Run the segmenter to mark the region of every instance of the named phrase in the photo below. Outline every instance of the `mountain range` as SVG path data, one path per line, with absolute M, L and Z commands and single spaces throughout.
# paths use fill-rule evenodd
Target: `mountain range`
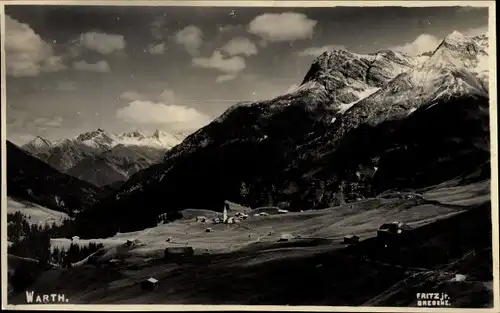
M 481 173 L 475 179 L 488 177 L 490 155 L 488 65 L 488 39 L 484 36 L 468 37 L 454 31 L 446 37 L 435 50 L 415 57 L 389 50 L 368 54 L 361 54 L 343 50 L 327 51 L 315 59 L 299 87 L 288 93 L 270 100 L 235 104 L 205 127 L 171 145 L 140 163 L 137 156 L 146 154 L 140 147 L 151 149 L 151 145 L 116 143 L 135 136 L 111 136 L 100 130 L 80 136 L 69 144 L 51 143 L 39 138 L 23 148 L 60 170 L 98 185 L 128 179 L 122 184 L 101 198 L 90 208 L 79 213 L 77 226 L 79 235 L 84 237 L 109 236 L 117 232 L 133 231 L 156 225 L 157 214 L 190 208 L 222 210 L 225 199 L 250 207 L 281 205 L 293 211 L 324 208 L 377 195 L 385 191 L 424 188 L 456 177 L 471 178 L 470 173 Z M 130 163 L 123 162 L 123 155 L 132 154 Z M 105 172 L 105 179 L 96 177 Z
M 110 134 L 101 129 L 81 134 L 73 138 L 62 139 L 52 142 L 39 136 L 21 147 L 25 150 L 58 170 L 97 186 L 103 186 L 123 182 L 136 172 L 160 161 L 165 153 L 183 140 L 186 134 L 171 134 L 158 130 L 151 135 L 147 135 L 139 131 L 117 134 Z

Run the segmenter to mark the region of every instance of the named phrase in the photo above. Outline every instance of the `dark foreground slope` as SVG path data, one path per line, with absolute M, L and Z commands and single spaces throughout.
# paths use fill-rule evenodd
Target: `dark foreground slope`
M 491 203 L 473 207 L 463 213 L 414 229 L 414 240 L 403 245 L 401 252 L 383 250 L 375 238 L 362 241 L 357 249 L 339 248 L 338 244 L 332 245 L 331 252 L 315 254 L 300 253 L 294 256 L 287 255 L 284 250 L 294 248 L 290 243 L 287 248 L 254 250 L 250 249 L 235 254 L 211 255 L 202 260 L 203 256 L 176 264 L 158 260 L 133 268 L 104 268 L 89 266 L 70 269 L 56 269 L 46 272 L 32 287 L 38 290 L 42 285 L 47 292 L 63 292 L 71 299 L 71 303 L 113 304 L 224 304 L 273 305 L 359 305 L 410 306 L 415 305 L 415 292 L 447 292 L 451 299 L 450 304 L 455 307 L 480 307 L 491 306 L 492 292 L 485 287 L 492 279 L 491 228 Z M 153 292 L 142 292 L 138 285 L 132 283 L 131 279 L 138 280 L 152 274 L 160 280 L 159 289 Z M 452 282 L 455 273 L 467 275 L 467 282 Z M 11 298 L 10 303 L 23 303 L 25 295 L 18 295 Z M 464 293 L 464 286 L 468 284 L 476 287 Z M 298 248 L 302 251 L 309 248 L 302 245 Z M 256 259 L 265 261 L 252 262 Z
M 86 209 L 92 206 L 100 196 L 106 195 L 109 190 L 105 189 L 100 189 L 88 183 L 60 172 L 41 160 L 29 154 L 9 141 L 7 141 L 7 195 L 13 197 L 35 203 L 50 209 L 63 212 L 70 214 L 76 210 Z

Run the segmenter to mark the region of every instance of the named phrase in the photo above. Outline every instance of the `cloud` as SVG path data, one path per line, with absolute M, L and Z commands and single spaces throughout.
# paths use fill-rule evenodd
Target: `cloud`
M 108 62 L 104 60 L 99 61 L 95 63 L 88 63 L 87 61 L 83 60 L 81 61 L 76 61 L 73 63 L 73 67 L 75 70 L 82 71 L 100 72 L 102 73 L 111 71 Z
M 120 35 L 94 32 L 86 32 L 88 33 L 81 34 L 79 38 L 79 44 L 90 50 L 92 50 L 104 55 L 107 55 L 115 52 L 124 50 L 126 43 L 124 36 Z
M 147 50 L 150 54 L 157 55 L 164 54 L 166 47 L 165 43 L 157 43 L 159 44 L 155 44 L 149 45 Z
M 210 118 L 193 108 L 189 108 L 185 106 L 172 104 L 167 104 L 159 102 L 145 101 L 136 100 L 131 102 L 128 106 L 121 108 L 116 111 L 116 117 L 125 121 L 126 122 L 136 124 L 150 124 L 163 125 L 175 131 L 186 131 L 195 130 L 206 125 L 210 122 Z
M 51 118 L 42 117 L 38 118 L 37 118 L 33 121 L 36 126 L 43 128 L 51 127 L 52 128 L 56 128 L 61 126 L 63 121 L 63 118 L 59 116 Z
M 421 34 L 412 42 L 391 48 L 391 50 L 399 51 L 414 56 L 419 55 L 426 52 L 433 51 L 440 44 L 442 40 L 441 40 L 436 37 L 432 35 L 426 34 Z
M 226 73 L 236 73 L 242 71 L 246 66 L 245 59 L 239 56 L 236 56 L 228 58 L 224 58 L 221 51 L 215 50 L 210 58 L 201 57 L 192 59 L 192 65 L 196 67 L 207 68 L 211 68 Z
M 257 47 L 252 41 L 247 38 L 243 37 L 235 37 L 225 44 L 220 50 L 230 55 L 230 56 L 243 55 L 249 56 L 257 54 Z
M 245 69 L 246 65 L 245 59 L 243 57 L 237 56 L 226 58 L 225 59 L 220 51 L 215 50 L 210 58 L 206 58 L 202 57 L 198 58 L 194 58 L 192 61 L 193 66 L 202 68 L 219 70 L 218 71 L 224 73 L 215 79 L 218 83 L 234 79 L 236 78 L 238 73 Z
M 5 14 L 5 24 L 6 32 L 5 41 L 6 63 L 6 74 L 10 76 L 19 77 L 25 77 L 36 76 L 43 72 L 56 72 L 66 69 L 62 57 L 55 56 L 51 45 L 47 43 L 26 24 L 21 23 Z
M 327 51 L 332 51 L 336 49 L 345 49 L 345 47 L 341 45 L 324 45 L 326 46 L 314 47 L 310 47 L 303 50 L 297 52 L 297 55 L 302 56 L 312 56 L 317 57 L 321 55 L 323 53 Z
M 195 56 L 199 54 L 199 49 L 203 42 L 203 33 L 200 28 L 196 27 L 197 26 L 190 25 L 177 32 L 175 36 L 175 41 L 176 43 L 184 46 L 186 50 L 190 55 Z
M 223 74 L 225 75 L 220 75 L 216 77 L 216 82 L 219 83 L 220 83 L 232 80 L 236 78 L 237 76 L 237 74 Z
M 267 13 L 257 16 L 249 23 L 248 28 L 249 32 L 260 37 L 264 40 L 273 42 L 286 41 L 292 41 L 311 38 L 315 27 L 317 23 L 317 21 L 310 19 L 305 15 L 300 13 L 287 12 L 283 13 Z
M 145 95 L 135 91 L 124 91 L 119 97 L 119 99 L 123 99 L 131 101 L 138 100 L 146 100 L 148 97 Z

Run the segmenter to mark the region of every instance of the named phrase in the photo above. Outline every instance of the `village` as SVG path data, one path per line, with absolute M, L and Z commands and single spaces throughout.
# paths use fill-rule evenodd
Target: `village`
M 268 207 L 256 209 L 256 213 L 236 211 L 230 209 L 230 203 L 226 201 L 221 217 L 217 212 L 215 217 L 210 217 L 199 215 L 194 218 L 195 223 L 220 224 L 233 224 L 237 227 L 243 227 L 250 231 L 255 231 L 249 227 L 239 224 L 243 221 L 255 217 L 266 217 L 271 215 L 286 214 L 291 213 L 287 210 L 276 207 Z M 398 239 L 410 233 L 412 229 L 407 223 L 395 221 L 382 224 L 376 231 L 376 238 L 379 246 L 383 249 L 391 250 L 393 254 L 397 249 Z M 192 246 L 184 246 L 180 247 L 176 246 L 164 248 L 164 260 L 167 262 L 188 262 L 189 258 L 196 254 Z M 158 287 L 161 280 L 156 277 L 146 277 L 141 281 L 136 281 L 140 286 L 142 291 L 155 291 Z M 324 239 L 328 240 L 328 238 L 311 238 L 289 233 L 282 233 L 277 240 L 278 243 L 287 242 L 294 240 L 305 240 Z M 356 247 L 360 242 L 360 236 L 353 234 L 345 234 L 339 243 L 347 247 Z M 212 227 L 207 227 L 204 232 L 209 233 L 214 231 Z M 169 237 L 164 241 L 172 242 L 173 238 Z M 126 245 L 132 245 L 135 243 L 130 241 Z M 271 236 L 272 232 L 266 235 Z

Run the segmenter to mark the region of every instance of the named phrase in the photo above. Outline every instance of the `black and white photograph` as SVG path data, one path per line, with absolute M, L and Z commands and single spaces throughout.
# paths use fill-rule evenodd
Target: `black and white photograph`
M 3 2 L 2 62 L 2 153 L 6 157 L 2 183 L 2 250 L 3 308 L 37 308 L 40 304 L 72 311 L 83 305 L 109 305 L 113 311 L 123 306 L 172 305 L 198 305 L 247 308 L 268 306 L 339 310 L 357 306 L 369 311 L 397 308 L 449 310 L 459 308 L 498 310 L 498 222 L 496 120 L 496 47 L 494 2 L 423 2 L 418 6 L 398 2 L 337 2 L 223 1 L 176 4 L 142 1 L 103 1 L 99 4 L 26 4 Z

